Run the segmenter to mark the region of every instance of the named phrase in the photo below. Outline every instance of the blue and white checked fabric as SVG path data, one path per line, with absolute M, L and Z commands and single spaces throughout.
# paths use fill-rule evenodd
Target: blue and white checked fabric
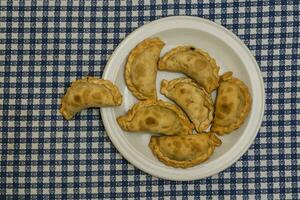
M 83 199 L 100 198 L 113 199 L 117 198 L 176 199 L 182 198 L 211 199 L 300 199 L 300 185 L 300 119 L 300 88 L 299 13 L 300 5 L 298 0 L 291 1 L 258 1 L 234 0 L 218 2 L 214 1 L 206 1 L 202 3 L 187 1 L 83 1 L 11 1 L 0 0 L 0 7 L 0 135 L 0 199 L 49 199 L 58 198 Z M 138 170 L 121 157 L 108 138 L 106 134 L 97 109 L 90 109 L 82 112 L 70 121 L 65 121 L 59 113 L 60 99 L 71 82 L 87 75 L 100 77 L 109 56 L 124 37 L 138 27 L 153 20 L 172 15 L 191 15 L 206 18 L 223 25 L 240 37 L 256 57 L 264 78 L 266 93 L 266 109 L 261 129 L 254 143 L 241 159 L 225 171 L 211 177 L 201 180 L 185 182 L 162 180 Z

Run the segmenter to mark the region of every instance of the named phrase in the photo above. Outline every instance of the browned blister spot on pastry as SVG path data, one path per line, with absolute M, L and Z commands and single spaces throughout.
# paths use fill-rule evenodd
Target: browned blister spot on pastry
M 157 122 L 153 117 L 150 117 L 146 118 L 146 124 L 151 126 L 155 126 L 159 124 Z
M 230 113 L 231 109 L 230 105 L 232 104 L 229 103 L 223 103 L 222 105 L 221 103 L 222 109 L 222 111 L 225 113 Z
M 181 95 L 182 94 L 183 94 L 187 91 L 183 88 L 182 88 L 179 90 Z
M 75 102 L 80 103 L 81 102 L 81 98 L 80 95 L 75 95 L 74 98 Z

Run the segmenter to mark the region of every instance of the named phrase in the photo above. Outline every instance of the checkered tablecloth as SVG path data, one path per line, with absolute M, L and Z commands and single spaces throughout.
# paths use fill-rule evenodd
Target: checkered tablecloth
M 111 199 L 119 198 L 176 199 L 186 198 L 221 199 L 300 199 L 300 174 L 300 118 L 300 90 L 299 11 L 300 5 L 298 0 L 290 1 L 223 1 L 219 3 L 215 1 L 206 1 L 202 3 L 187 1 L 78 1 L 10 1 L 0 0 L 0 7 L 0 177 L 0 199 L 22 199 L 26 198 L 39 199 L 67 198 L 74 199 L 106 198 Z M 73 120 L 66 122 L 59 113 L 60 99 L 71 82 L 86 75 L 101 76 L 109 56 L 125 36 L 140 26 L 153 20 L 172 15 L 189 15 L 202 17 L 223 25 L 241 38 L 255 56 L 260 67 L 265 82 L 266 104 L 265 116 L 259 133 L 250 149 L 233 165 L 225 171 L 205 179 L 186 182 L 162 180 L 138 170 L 122 158 L 110 141 L 106 134 L 97 109 L 85 110 Z

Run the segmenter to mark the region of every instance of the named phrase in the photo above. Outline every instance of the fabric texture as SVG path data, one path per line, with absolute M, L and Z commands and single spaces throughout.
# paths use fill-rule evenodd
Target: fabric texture
M 300 175 L 300 119 L 300 91 L 299 10 L 300 6 L 299 1 L 236 1 L 175 1 L 53 1 L 11 1 L 0 0 L 0 134 L 0 199 L 66 199 L 117 198 L 176 199 L 299 199 Z M 87 75 L 100 77 L 109 57 L 120 42 L 133 30 L 153 20 L 172 15 L 188 15 L 206 18 L 224 26 L 236 34 L 248 47 L 256 58 L 264 79 L 266 98 L 265 114 L 261 128 L 254 142 L 246 153 L 234 165 L 222 172 L 209 178 L 193 181 L 169 181 L 156 178 L 137 169 L 122 158 L 110 141 L 103 126 L 98 109 L 84 110 L 71 121 L 67 121 L 59 114 L 60 100 L 70 83 Z

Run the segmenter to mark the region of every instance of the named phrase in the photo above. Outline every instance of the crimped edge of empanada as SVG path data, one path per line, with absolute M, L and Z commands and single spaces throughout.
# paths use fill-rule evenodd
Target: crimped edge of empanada
M 199 134 L 209 134 L 210 142 L 211 146 L 206 153 L 195 159 L 186 161 L 181 161 L 173 160 L 167 157 L 161 152 L 159 147 L 158 144 L 159 136 L 152 136 L 149 143 L 149 146 L 155 156 L 162 162 L 168 166 L 174 167 L 177 168 L 189 168 L 204 162 L 205 161 L 213 154 L 215 147 L 219 146 L 223 143 L 222 142 L 214 133 L 210 132 L 208 133 L 196 133 Z M 175 136 L 160 136 L 162 137 L 177 137 Z
M 209 90 L 206 92 L 210 93 L 214 90 L 219 86 L 219 77 L 218 73 L 220 68 L 217 64 L 215 59 L 211 57 L 208 53 L 202 50 L 203 49 L 196 48 L 193 46 L 179 46 L 172 49 L 168 52 L 159 60 L 158 69 L 161 70 L 168 70 L 166 66 L 166 61 L 172 57 L 176 54 L 189 50 L 192 50 L 202 55 L 208 60 L 211 65 L 211 66 L 213 69 L 213 77 L 212 87 L 207 89 Z
M 244 122 L 248 115 L 250 111 L 252 104 L 252 98 L 249 91 L 248 87 L 239 79 L 232 76 L 234 74 L 231 72 L 225 72 L 220 78 L 220 82 L 225 81 L 229 81 L 239 86 L 240 89 L 244 97 L 245 101 L 245 105 L 238 120 L 230 125 L 231 126 L 221 126 L 214 124 L 214 119 L 212 125 L 211 130 L 215 132 L 219 135 L 222 135 L 227 134 L 236 129 L 240 127 L 240 125 Z
M 209 113 L 206 119 L 207 120 L 202 121 L 198 127 L 194 124 L 192 120 L 190 119 L 194 125 L 195 129 L 199 132 L 201 132 L 208 128 L 211 123 L 213 119 L 214 109 L 213 101 L 211 95 L 208 94 L 205 90 L 205 89 L 200 86 L 193 80 L 189 78 L 183 77 L 181 78 L 174 79 L 170 81 L 166 80 L 162 80 L 160 89 L 161 93 L 168 97 L 169 99 L 168 95 L 169 91 L 173 89 L 179 84 L 183 83 L 187 83 L 197 88 L 203 92 L 205 101 L 204 105 L 207 107 L 210 112 Z M 185 111 L 183 108 L 181 109 L 184 111 Z M 176 100 L 171 99 L 174 101 Z
M 127 86 L 132 93 L 137 99 L 142 100 L 152 99 L 156 99 L 157 97 L 156 90 L 154 96 L 147 96 L 139 91 L 137 89 L 134 85 L 131 80 L 130 73 L 131 75 L 131 68 L 132 64 L 137 56 L 148 48 L 152 46 L 158 46 L 162 49 L 165 44 L 165 43 L 158 38 L 159 37 L 156 37 L 152 38 L 148 38 L 139 43 L 134 49 L 132 49 L 127 59 L 127 62 L 125 66 L 125 79 Z
M 193 129 L 193 125 L 185 114 L 180 108 L 175 105 L 168 102 L 165 102 L 161 100 L 155 101 L 157 100 L 153 100 L 149 99 L 151 100 L 141 101 L 137 103 L 130 109 L 128 111 L 125 116 L 119 116 L 117 119 L 117 121 L 120 126 L 123 130 L 127 131 L 129 130 L 127 126 L 128 122 L 132 121 L 137 111 L 138 110 L 144 107 L 154 106 L 157 105 L 164 108 L 167 108 L 175 112 L 181 121 L 184 126 L 188 127 L 188 134 L 192 134 Z
M 61 99 L 61 107 L 60 112 L 64 117 L 64 118 L 68 120 L 72 119 L 75 113 L 69 111 L 67 108 L 66 104 L 68 104 L 67 99 L 68 94 L 78 85 L 81 83 L 92 83 L 100 85 L 102 85 L 108 89 L 111 93 L 113 97 L 114 102 L 116 106 L 121 105 L 122 101 L 122 96 L 117 86 L 114 85 L 111 81 L 93 77 L 88 76 L 84 78 L 79 80 L 76 80 L 72 82 L 70 87 L 67 90 L 65 94 Z

